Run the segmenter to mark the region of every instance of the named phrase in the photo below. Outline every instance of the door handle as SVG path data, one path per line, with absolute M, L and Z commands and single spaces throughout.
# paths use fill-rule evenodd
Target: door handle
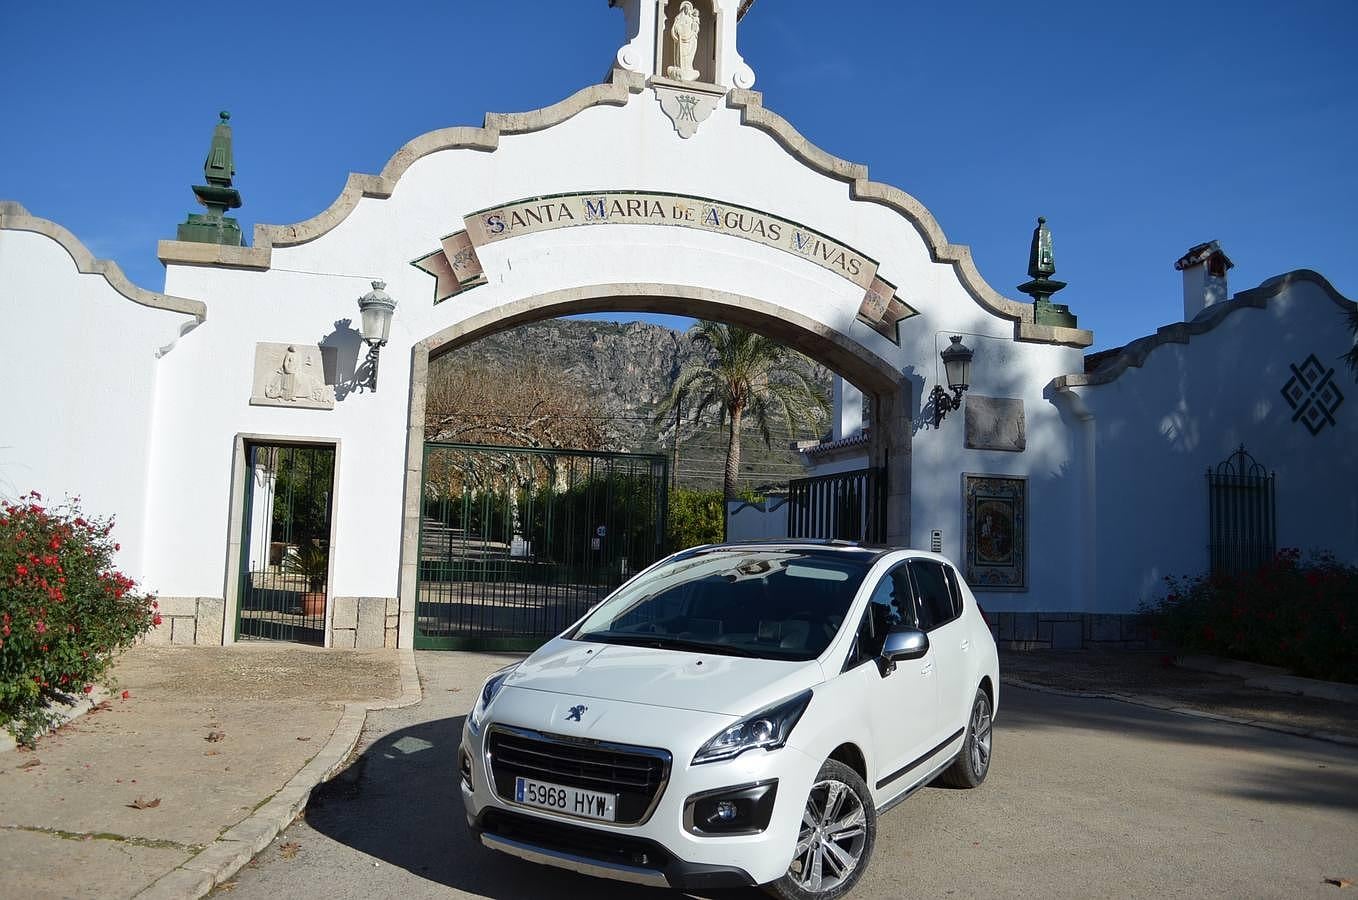
M 969 650 L 969 640 L 964 639 L 961 643 L 960 647 L 961 651 L 965 652 Z
M 920 672 L 922 676 L 929 676 L 932 672 L 933 666 L 933 662 L 929 660 L 925 665 L 921 667 Z

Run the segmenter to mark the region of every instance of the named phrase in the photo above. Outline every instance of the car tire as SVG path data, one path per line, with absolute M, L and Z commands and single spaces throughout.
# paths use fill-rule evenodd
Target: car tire
M 833 900 L 849 893 L 866 869 L 875 843 L 876 813 L 867 785 L 853 769 L 836 760 L 827 760 L 819 771 L 807 799 L 797 845 L 789 871 L 776 881 L 763 886 L 766 892 L 783 900 Z
M 992 709 L 989 697 L 983 689 L 978 689 L 972 705 L 963 746 L 957 758 L 939 779 L 950 787 L 968 789 L 977 787 L 985 780 L 990 765 L 992 745 Z

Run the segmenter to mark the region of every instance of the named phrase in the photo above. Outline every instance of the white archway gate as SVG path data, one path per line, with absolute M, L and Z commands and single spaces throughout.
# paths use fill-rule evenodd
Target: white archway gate
M 958 486 L 963 471 L 1059 470 L 1065 459 L 1057 445 L 1044 446 L 1046 456 L 970 458 L 957 443 L 919 440 L 920 398 L 935 381 L 939 341 L 956 332 L 987 343 L 975 389 L 1026 402 L 1030 427 L 1049 412 L 1040 390 L 1052 375 L 1077 370 L 1089 332 L 1037 324 L 1032 305 L 1004 298 L 981 279 L 966 247 L 949 244 L 931 215 L 911 195 L 868 179 L 866 169 L 815 149 L 748 89 L 752 76 L 734 51 L 736 0 L 714 0 L 719 30 L 713 37 L 712 83 L 677 84 L 655 70 L 658 3 L 627 0 L 630 40 L 609 80 L 535 113 L 488 116 L 482 128 L 444 128 L 411 141 L 376 176 L 353 175 L 335 204 L 311 220 L 289 226 L 255 226 L 253 247 L 162 241 L 168 294 L 205 300 L 212 315 L 158 362 L 147 528 L 147 577 L 165 595 L 225 598 L 227 623 L 234 622 L 245 468 L 204 465 L 248 441 L 344 446 L 336 471 L 325 642 L 337 646 L 410 644 L 414 632 L 425 377 L 429 358 L 522 322 L 588 311 L 657 311 L 725 321 L 767 333 L 812 357 L 862 389 L 873 403 L 869 464 L 888 468 L 888 541 L 927 545 L 927 530 L 942 526 L 946 552 L 961 533 Z M 354 300 L 379 278 L 399 302 L 376 391 L 363 389 L 355 375 L 362 356 Z M 307 403 L 265 395 L 281 347 L 310 362 Z

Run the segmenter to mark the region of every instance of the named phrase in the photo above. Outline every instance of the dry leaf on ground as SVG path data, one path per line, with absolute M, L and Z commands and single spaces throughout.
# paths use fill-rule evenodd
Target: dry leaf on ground
M 221 742 L 226 736 L 225 732 L 213 731 L 206 736 L 205 740 L 209 742 Z
M 302 847 L 299 843 L 290 841 L 281 845 L 279 849 L 281 856 L 286 859 L 291 859 L 295 857 Z
M 161 802 L 161 798 L 155 798 L 148 801 L 138 797 L 128 807 L 141 810 L 155 808 L 159 806 Z
M 1341 888 L 1346 888 L 1351 886 L 1355 883 L 1352 879 L 1346 878 L 1325 878 L 1324 883 Z
M 29 769 L 41 765 L 41 760 L 35 757 L 17 767 L 21 770 Z
M 300 736 L 296 738 L 296 740 L 304 742 L 312 740 L 310 736 Z

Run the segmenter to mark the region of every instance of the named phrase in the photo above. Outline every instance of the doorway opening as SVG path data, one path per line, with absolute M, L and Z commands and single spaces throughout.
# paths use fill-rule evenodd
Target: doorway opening
M 335 467 L 335 447 L 245 442 L 246 477 L 235 636 L 237 640 L 273 640 L 324 645 L 330 565 L 330 543 Z

